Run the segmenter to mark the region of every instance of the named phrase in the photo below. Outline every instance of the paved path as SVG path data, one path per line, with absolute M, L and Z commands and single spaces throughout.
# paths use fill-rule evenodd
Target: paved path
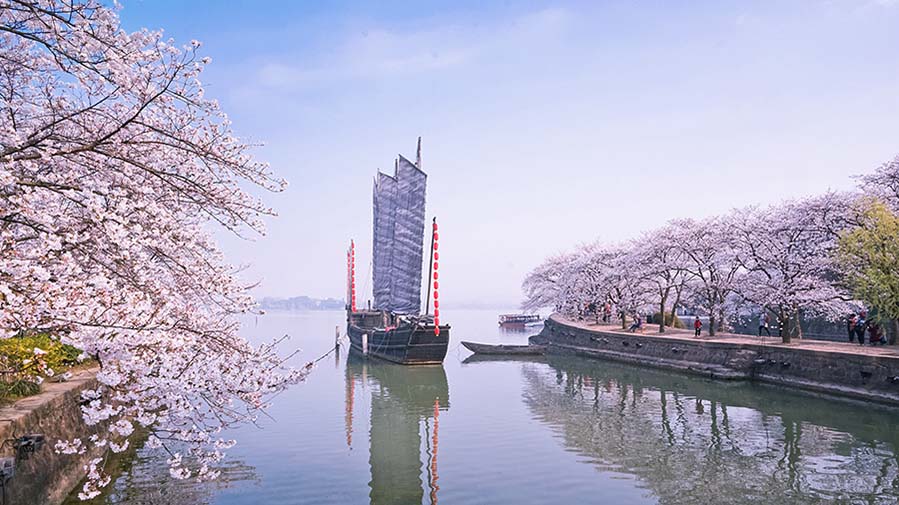
M 848 343 L 806 339 L 802 340 L 795 339 L 789 344 L 783 344 L 780 337 L 757 337 L 749 335 L 725 333 L 719 333 L 714 337 L 710 337 L 705 334 L 697 339 L 690 330 L 666 328 L 665 333 L 659 333 L 657 324 L 645 324 L 642 334 L 646 336 L 663 337 L 670 338 L 674 340 L 716 342 L 736 344 L 751 344 L 778 347 L 787 347 L 826 352 L 888 357 L 895 358 L 899 357 L 899 346 L 873 346 Z M 633 334 L 621 329 L 620 325 L 608 324 L 595 324 L 585 321 L 575 321 L 554 314 L 552 318 L 564 324 L 591 330 L 628 334 Z

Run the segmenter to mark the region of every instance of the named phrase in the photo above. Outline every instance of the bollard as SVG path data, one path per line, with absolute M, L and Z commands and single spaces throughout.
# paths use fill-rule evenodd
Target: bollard
M 339 349 L 340 347 L 340 328 L 339 326 L 335 326 L 335 349 Z
M 368 334 L 366 333 L 362 335 L 362 350 L 364 355 L 368 355 Z

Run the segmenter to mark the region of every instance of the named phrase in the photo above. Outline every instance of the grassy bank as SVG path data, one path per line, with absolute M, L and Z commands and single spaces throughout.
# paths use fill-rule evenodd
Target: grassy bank
M 46 380 L 64 380 L 71 369 L 80 365 L 82 352 L 73 346 L 61 343 L 56 337 L 46 334 L 32 334 L 0 339 L 0 391 L 0 403 L 39 393 L 42 382 Z

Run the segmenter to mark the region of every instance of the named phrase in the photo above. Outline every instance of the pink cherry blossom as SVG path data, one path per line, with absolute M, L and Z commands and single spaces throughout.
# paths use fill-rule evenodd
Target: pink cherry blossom
M 199 77 L 209 60 L 198 54 L 200 43 L 193 41 L 182 47 L 155 31 L 124 32 L 115 11 L 96 0 L 0 0 L 0 267 L 0 338 L 22 331 L 48 331 L 82 350 L 100 365 L 99 388 L 85 392 L 84 419 L 89 424 L 106 423 L 110 428 L 104 437 L 58 445 L 60 452 L 81 451 L 81 442 L 121 450 L 136 421 L 150 431 L 155 444 L 188 444 L 196 471 L 180 463 L 172 466 L 173 475 L 210 477 L 221 454 L 213 435 L 234 424 L 252 421 L 273 394 L 304 377 L 308 370 L 286 368 L 273 343 L 255 347 L 239 336 L 236 315 L 255 310 L 254 302 L 210 236 L 213 224 L 240 235 L 265 233 L 262 220 L 274 212 L 245 190 L 281 191 L 286 185 L 251 155 L 253 144 L 236 138 L 217 102 L 206 97 Z M 86 468 L 89 478 L 80 496 L 91 498 L 109 481 L 97 459 Z

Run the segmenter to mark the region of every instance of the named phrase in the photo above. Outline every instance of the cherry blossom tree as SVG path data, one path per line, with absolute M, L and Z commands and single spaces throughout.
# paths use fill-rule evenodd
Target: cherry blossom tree
M 899 154 L 891 160 L 883 164 L 872 173 L 861 177 L 859 186 L 862 191 L 870 196 L 878 197 L 887 202 L 894 212 L 899 210 Z
M 197 41 L 181 48 L 154 31 L 124 32 L 116 13 L 96 0 L 0 0 L 0 335 L 7 337 L 24 332 L 50 332 L 99 362 L 98 388 L 83 392 L 85 422 L 102 427 L 91 439 L 58 441 L 57 451 L 95 453 L 81 498 L 94 497 L 110 478 L 102 472 L 102 452 L 124 450 L 137 424 L 150 432 L 149 445 L 165 447 L 171 454 L 170 471 L 174 477 L 214 478 L 223 450 L 234 442 L 221 438 L 221 431 L 234 424 L 253 421 L 271 396 L 304 376 L 308 368 L 288 369 L 272 344 L 253 346 L 239 336 L 234 315 L 254 310 L 254 302 L 210 237 L 210 222 L 238 234 L 263 232 L 262 218 L 274 213 L 241 188 L 247 185 L 279 192 L 285 185 L 250 155 L 251 145 L 235 137 L 219 104 L 205 96 L 199 77 L 209 60 L 199 55 Z
M 675 296 L 671 308 L 671 318 L 675 317 L 676 308 L 679 303 L 685 286 L 691 275 L 685 267 L 686 256 L 681 247 L 680 231 L 676 225 L 669 225 L 660 229 L 647 233 L 640 239 L 629 246 L 632 266 L 627 270 L 633 272 L 637 282 L 645 283 L 654 292 L 658 305 L 659 319 L 659 333 L 665 332 L 667 310 L 671 296 Z
M 647 310 L 652 291 L 644 281 L 624 246 L 603 246 L 593 244 L 580 247 L 573 252 L 550 257 L 526 276 L 522 286 L 525 294 L 524 309 L 533 310 L 544 307 L 553 307 L 556 311 L 571 317 L 584 316 L 584 308 L 592 304 L 598 307 L 603 303 L 609 302 L 625 315 Z
M 709 334 L 713 336 L 724 327 L 733 315 L 730 309 L 733 305 L 732 300 L 740 273 L 740 265 L 736 256 L 735 244 L 730 229 L 731 218 L 727 217 L 715 217 L 699 221 L 687 220 L 678 220 L 671 223 L 675 236 L 672 247 L 676 248 L 680 254 L 681 267 L 687 274 L 691 282 L 691 298 L 694 308 L 709 315 Z
M 568 253 L 550 257 L 545 260 L 528 274 L 522 283 L 522 287 L 525 297 L 522 308 L 528 311 L 535 311 L 545 307 L 551 307 L 557 311 L 570 304 L 566 300 L 572 291 L 574 272 L 570 265 L 578 258 L 574 253 Z
M 599 283 L 601 265 L 594 263 L 594 245 L 583 245 L 573 252 L 550 257 L 527 275 L 522 285 L 526 300 L 522 305 L 522 309 L 534 311 L 544 307 L 551 307 L 555 310 L 570 316 L 583 316 L 585 306 L 597 303 L 602 295 Z
M 800 318 L 802 314 L 832 318 L 840 317 L 853 307 L 851 295 L 841 285 L 836 257 L 839 234 L 854 222 L 853 195 L 842 193 L 828 193 L 824 195 L 762 209 L 746 209 L 735 214 L 730 224 L 736 243 L 738 261 L 746 273 L 736 289 L 744 299 L 775 314 L 781 328 L 784 343 L 789 343 L 794 336 L 801 338 Z
M 839 235 L 859 224 L 859 212 L 854 193 L 829 193 L 821 196 L 761 209 L 749 208 L 700 221 L 679 220 L 627 243 L 609 246 L 595 244 L 552 258 L 533 271 L 525 281 L 526 306 L 550 305 L 568 315 L 579 314 L 585 304 L 611 301 L 622 315 L 658 310 L 663 313 L 682 303 L 710 316 L 710 335 L 722 330 L 735 316 L 756 312 L 759 308 L 774 314 L 783 331 L 784 342 L 802 334 L 799 322 L 802 314 L 836 319 L 859 305 L 851 296 L 835 256 Z
M 592 262 L 595 268 L 600 274 L 596 280 L 595 292 L 615 307 L 620 317 L 622 328 L 626 327 L 626 316 L 645 312 L 651 310 L 651 302 L 653 291 L 653 286 L 646 282 L 644 273 L 637 262 L 638 257 L 630 246 L 626 244 L 595 248 L 592 254 Z

